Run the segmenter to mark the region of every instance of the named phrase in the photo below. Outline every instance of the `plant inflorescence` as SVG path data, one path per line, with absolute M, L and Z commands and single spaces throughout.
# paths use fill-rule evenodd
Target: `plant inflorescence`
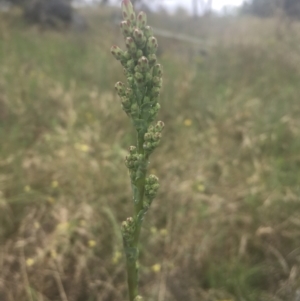
M 129 296 L 129 301 L 139 301 L 143 298 L 138 295 L 138 271 L 137 264 L 139 252 L 138 245 L 141 228 L 144 217 L 157 193 L 159 186 L 159 179 L 154 175 L 147 175 L 147 170 L 149 162 L 149 157 L 158 145 L 161 139 L 161 133 L 165 124 L 161 121 L 153 124 L 157 116 L 160 106 L 158 102 L 160 92 L 162 85 L 162 69 L 161 65 L 157 63 L 156 53 L 158 45 L 157 40 L 153 35 L 153 31 L 151 27 L 147 25 L 147 18 L 145 13 L 141 12 L 136 16 L 130 0 L 122 0 L 122 12 L 124 20 L 120 23 L 121 31 L 125 39 L 127 50 L 124 51 L 117 46 L 112 46 L 111 52 L 117 60 L 121 62 L 127 79 L 127 85 L 121 82 L 116 83 L 115 88 L 121 99 L 121 104 L 124 111 L 130 118 L 137 133 L 137 141 L 136 146 L 130 146 L 129 151 L 129 155 L 125 158 L 125 163 L 129 171 L 133 196 L 134 212 L 133 216 L 126 219 L 122 224 L 122 232 L 124 248 L 126 256 Z

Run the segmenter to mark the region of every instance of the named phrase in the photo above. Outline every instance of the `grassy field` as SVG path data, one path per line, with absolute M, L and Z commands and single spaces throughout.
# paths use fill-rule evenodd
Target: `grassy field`
M 150 17 L 149 24 L 202 38 L 208 46 L 206 53 L 172 39 L 160 38 L 160 61 L 164 68 L 164 81 L 160 117 L 166 125 L 161 145 L 152 157 L 151 168 L 162 180 L 159 195 L 147 216 L 142 234 L 140 265 L 141 293 L 150 301 L 299 301 L 300 289 L 300 73 L 299 32 L 295 23 L 291 28 L 279 27 L 277 20 L 231 19 L 201 19 L 196 22 L 179 16 L 172 18 L 158 15 Z M 110 54 L 110 45 L 122 42 L 118 29 L 114 24 L 110 12 L 89 12 L 91 27 L 87 33 L 41 31 L 35 27 L 27 28 L 16 15 L 0 15 L 0 301 L 126 301 L 125 269 L 119 227 L 132 208 L 129 180 L 124 162 L 128 147 L 135 139 L 134 132 L 121 108 L 113 87 L 115 82 L 123 78 L 122 69 Z

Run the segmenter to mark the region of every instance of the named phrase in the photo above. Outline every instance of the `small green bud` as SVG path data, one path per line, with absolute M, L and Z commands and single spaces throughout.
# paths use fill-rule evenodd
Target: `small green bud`
M 147 177 L 146 182 L 149 186 L 150 185 L 157 184 L 159 181 L 158 177 L 152 174 L 151 174 Z
M 121 104 L 124 111 L 128 114 L 130 113 L 131 102 L 130 102 L 129 98 L 125 97 L 122 97 L 121 100 Z
M 121 82 L 120 81 L 115 84 L 115 88 L 119 96 L 121 97 L 125 95 L 125 90 L 126 92 L 125 87 L 125 85 Z
M 130 0 L 123 0 L 122 3 L 122 13 L 124 20 L 128 20 L 135 23 L 136 17 L 132 3 L 131 4 Z
M 152 136 L 151 133 L 147 133 L 149 132 L 145 133 L 144 138 L 145 141 L 148 142 L 146 141 L 151 141 L 152 140 Z
M 140 11 L 137 17 L 137 27 L 141 29 L 142 29 L 146 26 L 147 22 L 147 16 L 145 12 L 141 11 L 141 13 Z
M 129 152 L 132 154 L 136 153 L 136 149 L 138 149 L 134 146 L 130 146 L 129 148 Z
M 130 53 L 135 54 L 137 51 L 137 47 L 132 37 L 127 37 L 125 41 L 126 45 L 127 48 Z
M 156 53 L 158 47 L 158 43 L 156 38 L 152 36 L 153 37 L 148 38 L 147 43 L 147 50 L 148 54 L 155 54 L 155 51 Z
M 150 67 L 154 66 L 156 64 L 157 60 L 157 58 L 155 54 L 151 54 L 147 56 L 149 57 L 148 58 Z
M 135 63 L 133 59 L 129 60 L 128 60 L 126 64 L 126 67 L 131 70 L 134 69 Z
M 136 56 L 138 59 L 143 56 L 143 51 L 139 49 L 138 49 L 136 53 Z
M 150 101 L 150 97 L 146 96 L 145 95 L 143 103 L 146 104 L 144 103 L 149 103 Z
M 160 134 L 162 133 L 156 132 L 153 136 L 153 140 L 158 141 L 160 140 L 162 135 Z
M 152 82 L 152 78 L 153 78 L 151 73 L 149 72 L 148 71 L 145 75 L 145 81 L 148 83 Z
M 164 122 L 160 121 L 158 121 L 154 129 L 156 131 L 161 132 L 163 129 L 165 125 Z
M 137 104 L 135 103 L 131 105 L 131 112 L 129 112 L 133 115 L 137 115 L 139 111 L 139 108 Z
M 132 97 L 133 94 L 132 89 L 128 88 L 127 88 L 125 92 L 125 96 L 129 98 Z
M 159 96 L 160 92 L 160 88 L 158 87 L 153 87 L 151 91 L 151 95 L 152 97 L 156 97 Z
M 129 60 L 131 57 L 130 53 L 128 51 L 124 51 L 123 54 L 124 59 Z
M 144 150 L 147 151 L 151 149 L 151 142 L 144 142 L 143 147 Z
M 163 73 L 162 66 L 160 64 L 156 64 L 153 68 L 153 76 L 156 76 L 161 77 Z
M 152 80 L 154 85 L 157 86 L 161 87 L 160 84 L 162 83 L 162 79 L 159 77 L 158 76 L 154 76 Z
M 145 193 L 146 196 L 150 201 L 154 199 L 156 195 L 159 188 L 159 179 L 154 175 L 150 175 L 146 178 Z
M 146 38 L 148 38 L 152 36 L 153 36 L 153 30 L 150 26 L 146 26 L 144 29 L 144 34 Z
M 149 67 L 149 63 L 147 58 L 144 56 L 142 56 L 138 61 L 138 66 L 139 66 L 141 71 L 144 72 L 148 71 Z
M 144 79 L 143 75 L 141 73 L 137 72 L 135 74 L 135 78 L 138 83 L 142 83 Z
M 143 33 L 140 29 L 136 29 L 133 31 L 133 35 L 135 40 L 138 45 L 140 45 L 143 49 L 144 44 L 145 46 L 146 40 L 146 39 Z
M 125 38 L 131 35 L 132 31 L 131 23 L 128 19 L 127 21 L 122 21 L 120 24 L 121 31 L 122 33 Z
M 129 85 L 132 86 L 134 83 L 134 78 L 132 77 L 128 77 L 127 80 Z
M 135 297 L 134 301 L 144 301 L 144 299 L 140 296 L 136 296 L 138 297 Z
M 114 57 L 118 60 L 120 60 L 124 58 L 124 51 L 117 46 L 115 45 L 111 47 L 111 52 Z

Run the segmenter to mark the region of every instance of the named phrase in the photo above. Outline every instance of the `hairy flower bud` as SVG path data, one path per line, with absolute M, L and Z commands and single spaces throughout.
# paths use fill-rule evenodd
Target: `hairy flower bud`
M 143 33 L 140 29 L 135 29 L 133 32 L 133 34 L 135 41 L 139 46 L 140 44 L 140 47 L 144 47 L 145 43 L 146 43 L 146 39 Z
M 145 193 L 146 196 L 151 202 L 155 197 L 159 188 L 159 179 L 154 175 L 150 175 L 146 178 Z
M 151 91 L 151 95 L 152 97 L 156 97 L 159 96 L 160 92 L 160 88 L 155 86 L 154 86 Z
M 122 60 L 120 59 L 124 58 L 124 51 L 117 46 L 115 45 L 111 47 L 111 52 L 114 57 L 118 60 Z
M 144 78 L 142 74 L 140 72 L 136 72 L 134 76 L 135 76 L 135 78 L 138 83 L 142 83 Z
M 129 152 L 132 154 L 136 153 L 137 148 L 134 146 L 130 146 L 129 148 Z
M 160 121 L 158 121 L 154 129 L 156 130 L 154 131 L 159 131 L 160 133 L 163 129 L 165 125 L 164 122 Z
M 150 26 L 146 26 L 144 29 L 144 34 L 146 38 L 148 38 L 152 36 L 153 36 L 153 30 Z
M 121 31 L 123 35 L 125 38 L 129 36 L 132 32 L 131 22 L 128 20 L 126 21 L 122 21 L 120 24 Z
M 128 60 L 126 64 L 126 68 L 130 69 L 130 70 L 134 69 L 135 64 L 134 60 L 130 59 L 132 60 Z
M 155 86 L 159 86 L 160 88 L 161 80 L 163 79 L 159 78 L 161 77 L 155 76 L 153 78 L 153 83 Z
M 147 14 L 146 16 L 145 12 L 142 11 L 138 14 L 137 19 L 137 27 L 141 29 L 142 29 L 146 26 L 147 20 Z
M 152 134 L 150 133 L 145 133 L 144 138 L 145 141 L 151 141 L 152 137 Z
M 125 85 L 121 82 L 120 81 L 115 84 L 115 88 L 117 92 L 120 97 L 124 96 L 126 91 L 125 89 Z
M 136 18 L 132 3 L 131 4 L 130 0 L 123 0 L 122 3 L 122 13 L 124 20 L 128 20 L 133 22 L 137 19 Z
M 133 54 L 135 54 L 137 50 L 137 47 L 133 39 L 134 38 L 128 37 L 127 37 L 125 42 L 126 44 L 126 46 L 129 52 Z
M 148 38 L 147 43 L 147 50 L 148 54 L 155 54 L 155 51 L 156 53 L 158 47 L 158 43 L 156 38 L 152 36 L 153 37 Z
M 141 72 L 145 72 L 148 71 L 149 67 L 149 63 L 147 58 L 144 56 L 142 56 L 138 61 L 138 65 L 140 68 Z
M 147 56 L 149 57 L 148 58 L 150 67 L 154 66 L 156 64 L 157 60 L 157 58 L 155 54 L 151 54 Z
M 136 53 L 136 58 L 138 58 L 138 59 L 143 56 L 143 51 L 140 49 L 138 49 Z
M 125 114 L 129 114 L 130 113 L 131 103 L 129 99 L 130 98 L 124 97 L 122 97 L 121 99 L 121 103 L 123 110 L 127 113 Z
M 162 66 L 160 64 L 156 64 L 153 68 L 153 76 L 156 76 L 161 77 L 163 73 Z

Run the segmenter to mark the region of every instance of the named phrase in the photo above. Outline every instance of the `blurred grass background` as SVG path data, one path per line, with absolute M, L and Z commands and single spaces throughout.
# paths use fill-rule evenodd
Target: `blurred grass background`
M 204 17 L 195 21 L 183 16 L 168 17 L 163 14 L 149 16 L 148 24 L 201 38 L 209 46 L 206 52 L 172 39 L 160 38 L 159 62 L 164 66 L 164 85 L 161 101 L 160 119 L 167 123 L 161 145 L 152 157 L 150 168 L 162 180 L 159 194 L 146 218 L 142 236 L 140 263 L 141 292 L 150 301 L 184 300 L 197 301 L 299 301 L 300 289 L 300 185 L 300 125 L 299 84 L 300 80 L 299 25 L 295 23 L 288 27 L 274 19 Z M 120 105 L 113 88 L 115 82 L 124 78 L 121 66 L 110 55 L 110 45 L 123 43 L 118 28 L 113 21 L 114 11 L 108 9 L 104 11 L 86 11 L 90 21 L 90 30 L 86 33 L 41 31 L 36 27 L 26 27 L 17 13 L 1 14 L 0 19 L 0 301 L 119 301 L 126 299 L 126 279 L 119 226 L 132 210 L 130 187 L 124 157 L 135 138 L 134 132 Z

